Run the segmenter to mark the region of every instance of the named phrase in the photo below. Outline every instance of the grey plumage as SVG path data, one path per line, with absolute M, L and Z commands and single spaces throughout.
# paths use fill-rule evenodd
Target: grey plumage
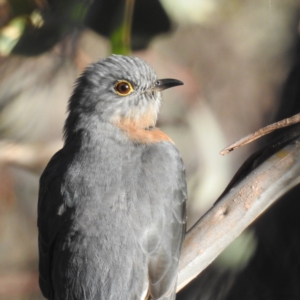
M 65 143 L 63 148 L 53 156 L 41 177 L 38 210 L 40 268 L 40 287 L 45 297 L 52 300 L 98 300 L 175 299 L 178 261 L 185 230 L 185 215 L 186 187 L 184 167 L 177 149 L 166 135 L 154 128 L 161 99 L 161 89 L 181 84 L 179 81 L 158 81 L 154 72 L 145 62 L 137 58 L 114 55 L 89 66 L 79 79 L 69 103 L 69 114 L 65 126 Z M 127 95 L 120 95 L 115 91 L 118 80 L 126 80 L 134 89 Z

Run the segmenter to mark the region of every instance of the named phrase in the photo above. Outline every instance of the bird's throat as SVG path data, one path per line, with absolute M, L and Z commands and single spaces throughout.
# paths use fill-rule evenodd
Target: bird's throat
M 145 115 L 140 118 L 130 118 L 126 117 L 115 119 L 112 123 L 119 128 L 125 133 L 126 133 L 131 140 L 136 143 L 142 144 L 155 143 L 165 141 L 173 142 L 170 137 L 163 132 L 159 129 L 155 127 L 155 119 L 150 117 L 149 115 Z

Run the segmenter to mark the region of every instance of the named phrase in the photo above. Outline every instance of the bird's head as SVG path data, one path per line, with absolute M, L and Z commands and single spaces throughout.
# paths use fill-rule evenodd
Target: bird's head
M 70 117 L 72 118 L 71 114 L 76 112 L 81 115 L 88 114 L 91 116 L 95 116 L 103 121 L 107 121 L 115 124 L 127 122 L 133 124 L 139 128 L 148 128 L 155 125 L 161 101 L 161 91 L 165 89 L 184 84 L 180 81 L 175 79 L 158 79 L 153 69 L 145 62 L 139 58 L 119 55 L 114 55 L 90 65 L 78 80 L 77 84 L 69 104 Z M 67 120 L 66 127 L 69 125 Z

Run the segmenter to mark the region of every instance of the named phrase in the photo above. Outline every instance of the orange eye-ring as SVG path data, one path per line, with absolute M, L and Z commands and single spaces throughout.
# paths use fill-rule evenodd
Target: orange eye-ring
M 117 82 L 116 83 L 114 86 L 115 91 L 118 95 L 122 96 L 126 96 L 133 92 L 134 89 L 133 88 L 131 83 L 125 80 L 121 80 Z

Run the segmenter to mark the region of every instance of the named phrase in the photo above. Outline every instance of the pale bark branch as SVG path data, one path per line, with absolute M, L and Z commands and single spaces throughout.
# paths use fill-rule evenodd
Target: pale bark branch
M 211 263 L 230 243 L 266 209 L 281 196 L 300 183 L 300 138 L 298 138 L 268 158 L 260 165 L 253 170 L 224 195 L 191 229 L 187 234 L 183 247 L 179 266 L 178 287 L 178 291 L 186 285 Z

